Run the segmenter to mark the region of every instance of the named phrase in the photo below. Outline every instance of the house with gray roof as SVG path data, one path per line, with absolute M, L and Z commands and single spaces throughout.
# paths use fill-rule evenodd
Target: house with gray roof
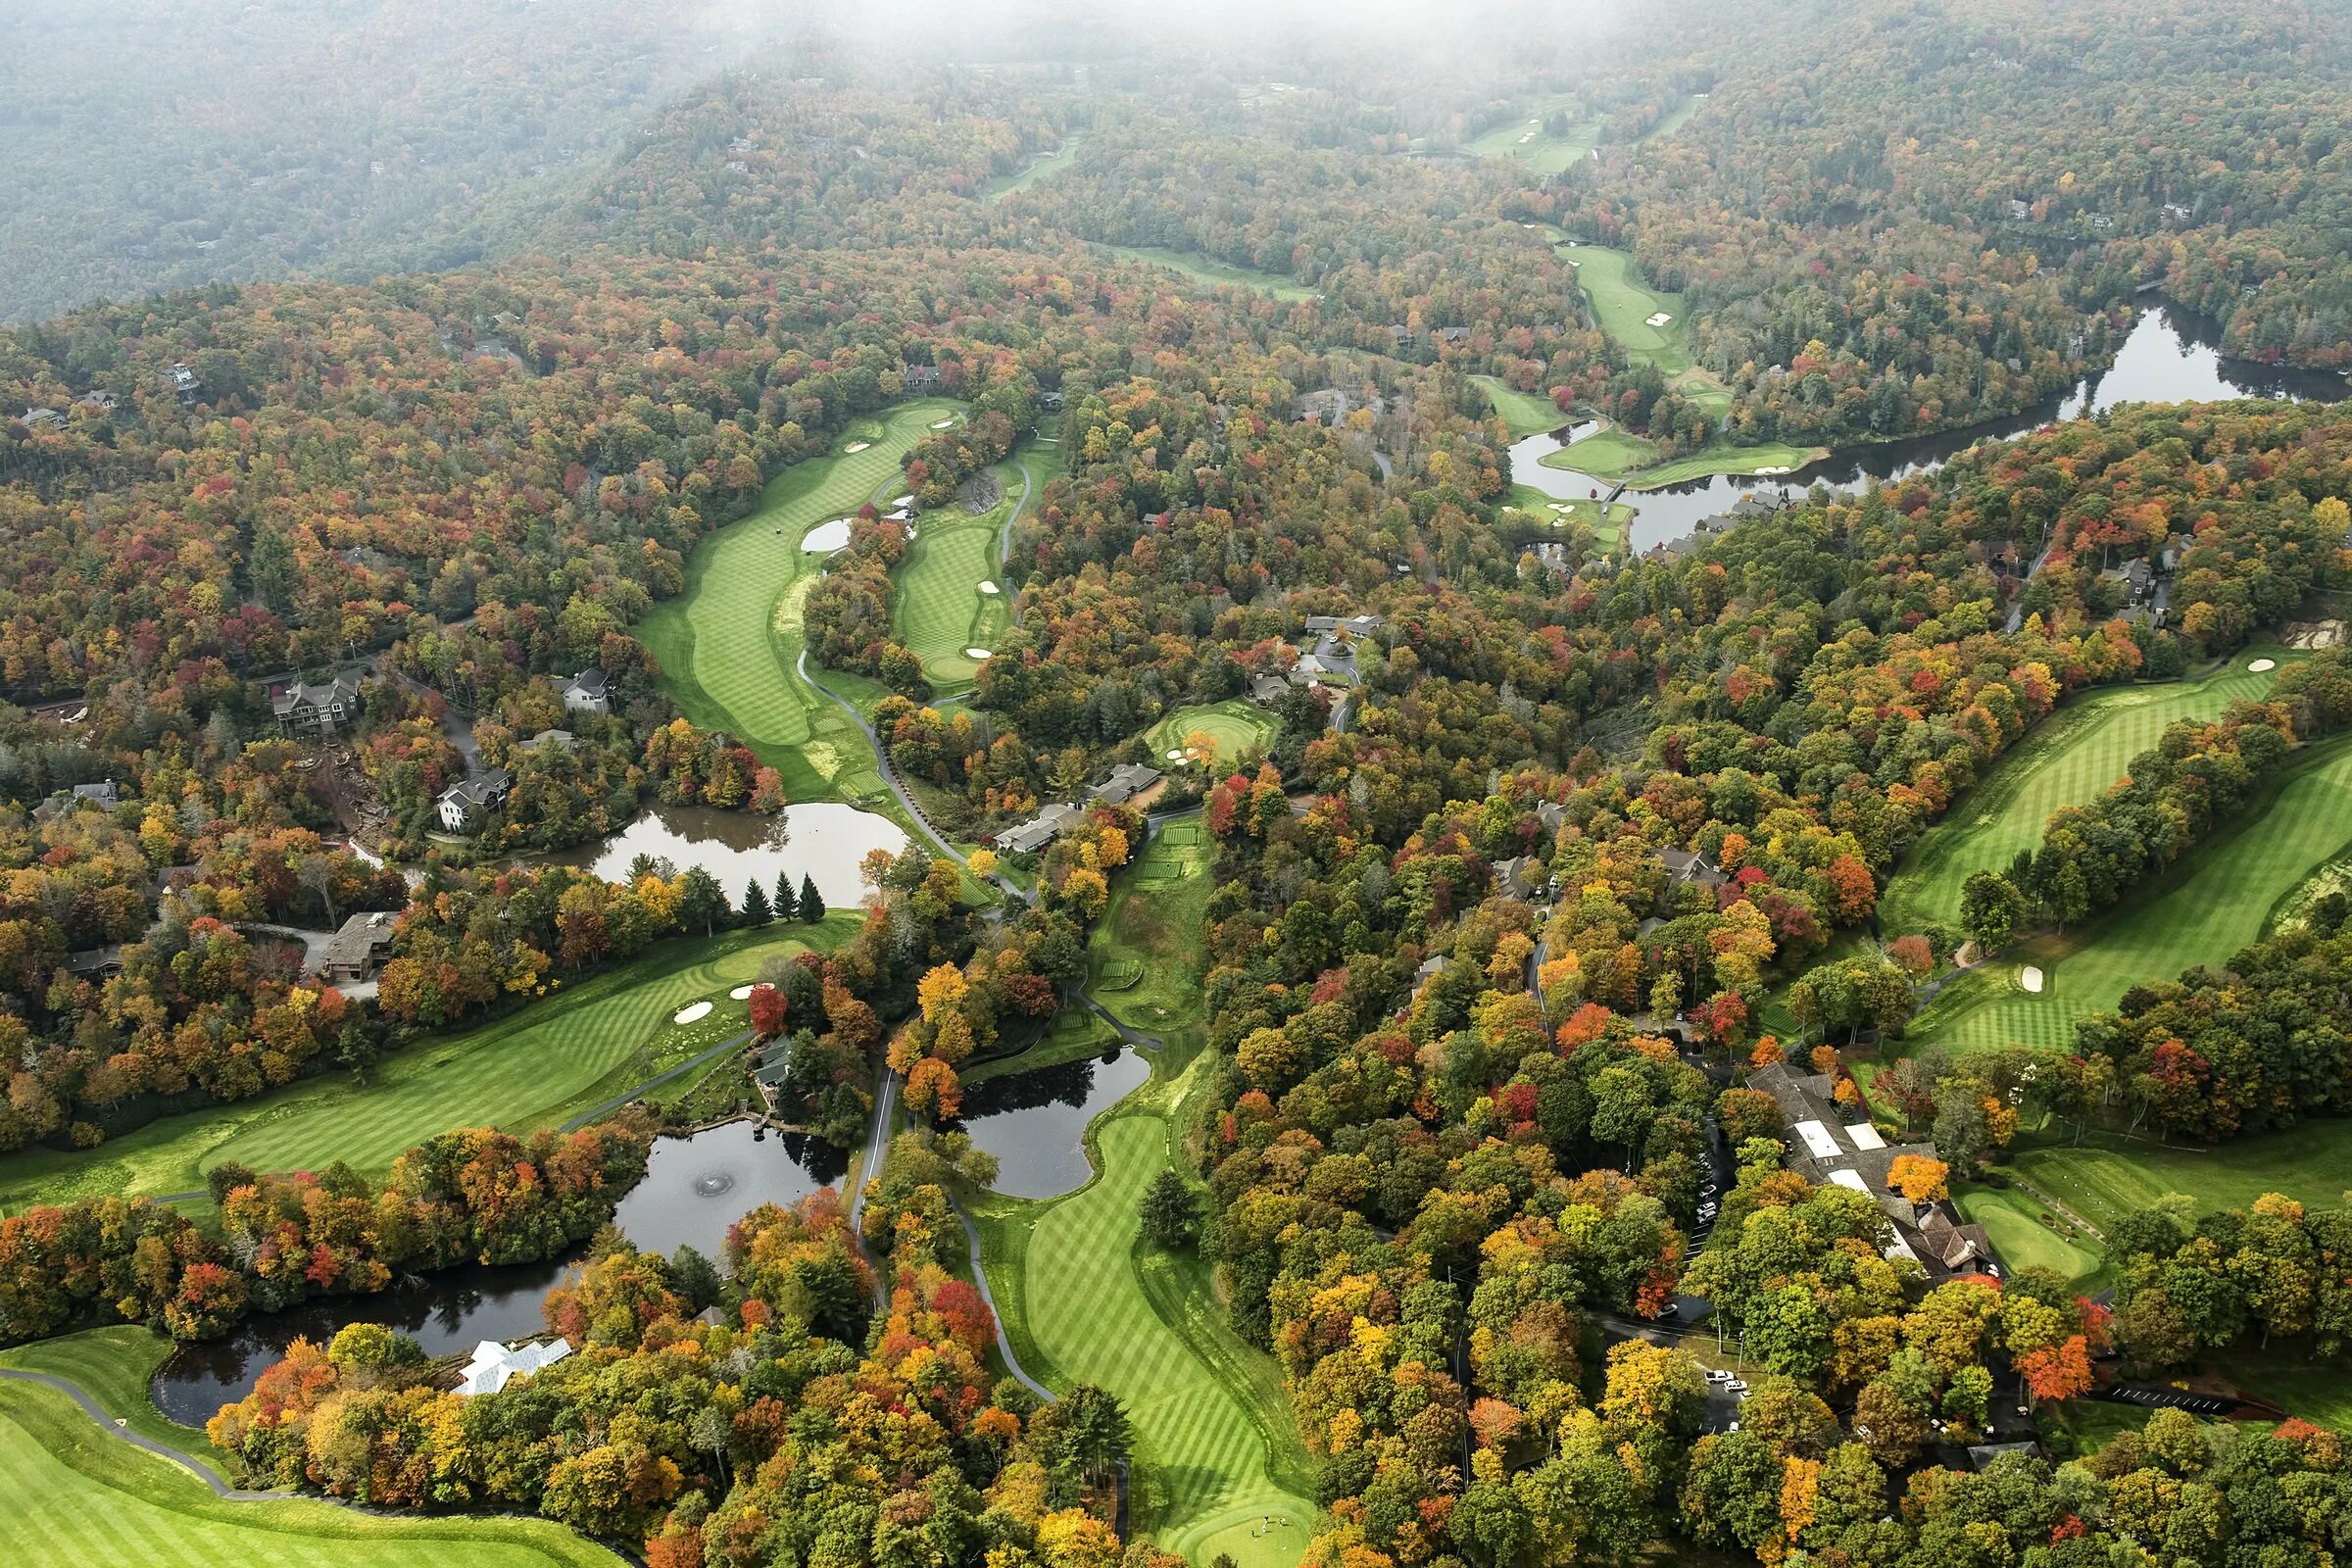
M 1108 779 L 1091 788 L 1088 793 L 1092 799 L 1101 804 L 1114 807 L 1124 805 L 1158 782 L 1163 775 L 1158 768 L 1140 763 L 1130 763 L 1114 768 Z
M 556 683 L 567 711 L 581 711 L 601 714 L 611 712 L 611 693 L 607 677 L 602 669 L 592 667 Z
M 357 719 L 362 711 L 359 675 L 355 672 L 340 672 L 329 681 L 318 683 L 299 680 L 271 695 L 272 715 L 287 733 L 330 733 Z
M 449 832 L 471 832 L 485 813 L 504 805 L 512 786 L 512 775 L 504 768 L 492 768 L 473 775 L 444 791 L 437 800 L 436 807 L 441 823 Z
M 1081 814 L 1078 807 L 1065 803 L 1055 803 L 1045 808 L 1033 818 L 996 835 L 995 843 L 999 850 L 1016 854 L 1034 854 L 1046 848 Z

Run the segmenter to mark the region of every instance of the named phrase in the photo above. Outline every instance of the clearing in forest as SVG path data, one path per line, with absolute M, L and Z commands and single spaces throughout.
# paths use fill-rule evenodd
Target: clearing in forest
M 2043 935 L 1952 983 L 1914 1019 L 1907 1033 L 1912 1049 L 2020 1045 L 2056 1051 L 2071 1050 L 2075 1021 L 2094 1010 L 2112 1010 L 2132 985 L 2174 978 L 2193 964 L 2223 965 L 2240 949 L 2262 936 L 2275 907 L 2294 894 L 2308 878 L 2352 848 L 2352 737 L 2310 746 L 2283 767 L 2278 781 L 2164 874 L 2127 898 L 2116 910 L 2062 935 Z M 2039 994 L 2026 992 L 2018 980 L 2026 964 L 2042 970 L 2046 983 Z
M 2294 658 L 2281 648 L 2245 649 L 2203 678 L 2113 688 L 2084 694 L 2065 704 L 2019 742 L 1925 834 L 1892 877 L 1878 909 L 1883 927 L 1893 933 L 1915 932 L 1937 922 L 1958 930 L 1965 880 L 1980 871 L 2004 871 L 2019 852 L 2038 849 L 2048 817 L 2062 808 L 2088 804 L 2125 775 L 2132 759 L 2149 750 L 2173 721 L 2213 719 L 2231 702 L 2262 699 L 2276 679 L 2275 670 L 2255 672 L 2251 663 Z
M 318 1168 L 339 1159 L 368 1174 L 381 1174 L 404 1150 L 453 1128 L 493 1125 L 516 1132 L 559 1124 L 748 1028 L 746 1005 L 726 993 L 755 976 L 767 958 L 835 946 L 858 928 L 859 913 L 840 910 L 814 928 L 785 922 L 716 938 L 674 938 L 512 1014 L 452 1035 L 416 1041 L 370 1068 L 364 1084 L 348 1072 L 332 1072 L 262 1098 L 167 1117 L 82 1152 L 32 1149 L 0 1157 L 0 1211 L 107 1194 L 158 1197 L 200 1191 L 206 1169 L 229 1159 L 265 1172 Z M 686 1027 L 671 1022 L 683 1004 L 712 1000 L 713 1013 Z
M 1561 413 L 1550 398 L 1541 393 L 1520 392 L 1510 388 L 1494 376 L 1481 374 L 1468 377 L 1471 382 L 1480 387 L 1514 440 L 1554 429 L 1570 421 L 1569 416 Z
M 1013 596 L 1004 580 L 1003 551 L 1014 514 L 1026 496 L 1033 511 L 1047 484 L 1059 470 L 1059 461 L 1050 449 L 1023 451 L 995 468 L 1003 493 L 997 505 L 976 515 L 956 505 L 924 514 L 917 521 L 917 536 L 896 572 L 895 624 L 901 641 L 915 654 L 936 696 L 951 695 L 970 688 L 980 662 L 968 650 L 999 648 L 1010 626 Z
M 985 205 L 994 205 L 1013 193 L 1050 176 L 1068 167 L 1083 141 L 1083 135 L 1073 133 L 1067 136 L 1058 148 L 1038 154 L 1022 169 L 1014 172 L 997 176 L 983 189 L 981 199 Z
M 691 554 L 683 595 L 656 607 L 641 623 L 640 636 L 663 667 L 663 686 L 691 722 L 734 735 L 780 771 L 790 800 L 839 800 L 867 806 L 888 799 L 871 747 L 849 714 L 797 671 L 805 641 L 801 607 L 823 563 L 802 549 L 804 535 L 871 502 L 898 494 L 904 455 L 930 432 L 932 422 L 959 410 L 953 401 L 930 399 L 897 405 L 854 434 L 871 443 L 862 451 L 816 458 L 787 468 L 772 480 L 757 513 L 710 535 Z M 858 701 L 880 694 L 874 683 L 826 671 L 825 685 Z
M 1102 247 L 1128 259 L 1174 270 L 1199 283 L 1210 286 L 1241 286 L 1292 303 L 1315 300 L 1319 295 L 1291 276 L 1227 263 L 1199 252 L 1148 246 L 1108 245 Z
M 1168 757 L 1170 752 L 1184 753 L 1191 736 L 1206 735 L 1214 747 L 1213 765 L 1227 768 L 1249 752 L 1269 750 L 1280 731 L 1280 721 L 1271 713 L 1245 700 L 1233 699 L 1213 705 L 1182 708 L 1163 716 L 1146 733 L 1146 744 L 1152 751 L 1152 764 L 1165 770 L 1178 761 L 1196 759 Z
M 621 1559 L 555 1524 L 522 1518 L 423 1518 L 377 1516 L 312 1499 L 226 1500 L 216 1497 L 204 1483 L 174 1463 L 138 1449 L 109 1434 L 64 1395 L 47 1387 L 0 1382 L 0 1560 L 21 1563 L 103 1563 L 122 1568 L 278 1568 L 329 1562 L 349 1568 L 615 1568 Z
M 1573 99 L 1565 104 L 1550 106 L 1531 116 L 1516 117 L 1467 144 L 1464 150 L 1475 156 L 1510 159 L 1532 175 L 1555 175 L 1590 158 L 1599 142 L 1601 127 L 1597 120 L 1569 124 L 1557 132 L 1550 128 L 1551 118 L 1573 104 Z

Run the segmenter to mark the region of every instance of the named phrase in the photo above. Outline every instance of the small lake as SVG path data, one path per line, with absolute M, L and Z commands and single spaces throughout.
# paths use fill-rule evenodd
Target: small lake
M 717 1263 L 722 1257 L 727 1230 L 744 1215 L 767 1202 L 788 1206 L 825 1187 L 839 1185 L 848 1172 L 847 1153 L 806 1134 L 779 1134 L 747 1120 L 726 1123 L 687 1137 L 662 1137 L 654 1142 L 646 1177 L 619 1204 L 613 1220 L 636 1246 L 667 1251 L 690 1245 Z
M 960 1127 L 977 1147 L 997 1156 L 1000 1169 L 993 1191 L 1035 1200 L 1058 1196 L 1084 1185 L 1093 1170 L 1082 1141 L 1085 1129 L 1096 1116 L 1143 1084 L 1150 1077 L 1151 1063 L 1140 1052 L 1118 1047 L 1098 1057 L 987 1079 L 963 1089 Z
M 577 1264 L 577 1255 L 534 1264 L 466 1267 L 439 1272 L 371 1296 L 325 1298 L 248 1320 L 223 1341 L 184 1346 L 174 1352 L 152 1383 L 154 1401 L 171 1418 L 200 1427 L 227 1402 L 243 1398 L 297 1336 L 324 1346 L 343 1325 L 377 1322 L 412 1336 L 431 1358 L 469 1350 L 482 1340 L 511 1341 L 544 1332 L 543 1298 Z M 693 1135 L 656 1140 L 645 1179 L 620 1202 L 613 1220 L 638 1248 L 666 1254 L 687 1244 L 721 1263 L 726 1231 L 737 1219 L 765 1202 L 789 1205 L 826 1186 L 839 1186 L 848 1172 L 848 1152 L 804 1134 L 765 1133 L 747 1121 L 726 1123 Z
M 1725 513 L 1741 495 L 1779 491 L 1800 495 L 1817 481 L 1841 489 L 1932 470 L 1979 442 L 2019 436 L 2051 422 L 2104 412 L 2127 402 L 2215 401 L 2242 397 L 2332 402 L 2347 396 L 2344 376 L 2267 366 L 2223 357 L 2216 323 L 2177 307 L 2159 304 L 2138 317 L 2109 370 L 2086 378 L 2064 398 L 2022 415 L 1951 431 L 1842 450 L 1822 462 L 1786 476 L 1718 476 L 1622 497 L 1638 508 L 1630 543 L 1638 552 L 1688 534 L 1698 520 Z M 1593 428 L 1590 422 L 1524 438 L 1510 447 L 1511 478 L 1560 500 L 1606 497 L 1614 483 L 1579 471 L 1543 466 L 1540 460 Z
M 756 879 L 772 894 L 779 873 L 789 873 L 796 886 L 804 875 L 811 876 L 829 907 L 856 907 L 865 896 L 858 865 L 871 850 L 904 851 L 907 836 L 886 817 L 836 802 L 794 804 L 774 817 L 697 807 L 659 807 L 641 813 L 626 828 L 600 841 L 545 857 L 548 862 L 583 867 L 610 881 L 625 881 L 632 861 L 641 855 L 667 861 L 676 873 L 698 865 L 711 874 L 739 906 L 748 881 Z

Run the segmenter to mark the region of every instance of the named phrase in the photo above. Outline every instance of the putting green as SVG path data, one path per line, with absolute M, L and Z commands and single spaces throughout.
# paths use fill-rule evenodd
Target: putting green
M 2071 1283 L 2082 1284 L 2096 1275 L 2104 1264 L 2104 1255 L 2094 1243 L 2080 1243 L 2067 1237 L 2039 1216 L 2045 1211 L 2032 1195 L 2012 1190 L 1980 1189 L 1961 1193 L 1955 1200 L 1965 1219 L 1984 1226 L 2001 1260 L 2011 1268 L 2037 1265 L 2051 1268 Z
M 60 1392 L 36 1386 L 0 1382 L 0 1560 L 21 1563 L 106 1564 L 121 1568 L 547 1568 L 551 1565 L 618 1565 L 620 1558 L 544 1520 L 494 1517 L 421 1518 L 378 1516 L 309 1499 L 225 1500 L 177 1465 L 112 1438 Z
M 2115 912 L 2064 935 L 2034 938 L 2005 958 L 1955 981 L 1912 1022 L 1910 1041 L 1958 1048 L 2019 1044 L 2050 1050 L 2070 1050 L 2075 1022 L 2089 1011 L 2114 1008 L 2127 989 L 2143 981 L 2173 978 L 2194 963 L 2219 964 L 2263 934 L 2273 910 L 2321 867 L 2352 849 L 2352 737 L 2309 747 L 2247 809 Z M 2022 990 L 2016 977 L 2027 964 L 2043 970 L 2046 988 L 2037 995 Z
M 821 457 L 787 468 L 770 483 L 760 511 L 705 539 L 688 560 L 684 594 L 652 610 L 638 633 L 662 665 L 664 688 L 693 723 L 733 734 L 782 773 L 787 794 L 793 800 L 832 799 L 892 808 L 870 747 L 849 714 L 796 671 L 805 643 L 802 609 L 822 562 L 802 549 L 803 536 L 863 504 L 898 493 L 904 455 L 928 434 L 933 421 L 959 411 L 953 401 L 930 399 L 899 405 L 853 435 L 870 441 L 863 451 Z M 883 695 L 877 683 L 826 671 L 825 684 L 863 706 Z
M 1215 746 L 1214 764 L 1227 767 L 1250 751 L 1269 749 L 1280 730 L 1280 722 L 1271 713 L 1244 700 L 1235 699 L 1209 706 L 1181 708 L 1163 716 L 1146 733 L 1146 743 L 1152 752 L 1154 765 L 1167 769 L 1173 761 L 1166 754 L 1184 749 L 1189 736 L 1204 733 Z
M 156 1197 L 199 1191 L 210 1166 L 231 1159 L 265 1172 L 320 1167 L 339 1158 L 365 1172 L 384 1172 L 404 1150 L 452 1128 L 491 1124 L 516 1131 L 555 1125 L 629 1088 L 745 1026 L 745 1004 L 724 998 L 733 985 L 753 979 L 767 958 L 838 944 L 858 927 L 860 914 L 842 910 L 816 928 L 785 924 L 722 935 L 714 942 L 680 938 L 566 988 L 512 1016 L 453 1035 L 417 1041 L 378 1063 L 364 1086 L 347 1072 L 314 1078 L 268 1097 L 165 1118 L 86 1152 L 24 1151 L 0 1158 L 0 1211 L 104 1194 Z M 680 1005 L 698 999 L 714 1000 L 714 1013 L 687 1027 L 671 1022 Z
M 2257 659 L 2291 660 L 2299 657 L 2281 648 L 2249 648 L 2201 679 L 2115 688 L 2084 694 L 2065 705 L 2020 741 L 1922 838 L 1891 880 L 1879 908 L 1884 926 L 1905 933 L 1938 922 L 1958 929 L 1965 880 L 1981 870 L 2004 871 L 2019 852 L 2039 846 L 2048 817 L 2061 808 L 2087 804 L 2125 774 L 2132 759 L 2149 750 L 2173 721 L 2215 718 L 2230 702 L 2260 699 L 2277 679 L 2275 671 L 2253 672 L 2246 666 Z

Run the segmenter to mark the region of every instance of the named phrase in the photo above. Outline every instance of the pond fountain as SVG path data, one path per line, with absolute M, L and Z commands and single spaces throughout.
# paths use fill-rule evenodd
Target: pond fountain
M 984 1079 L 963 1089 L 960 1127 L 977 1147 L 997 1156 L 1000 1169 L 994 1190 L 1016 1198 L 1042 1199 L 1071 1192 L 1088 1181 L 1092 1168 L 1084 1147 L 1083 1133 L 1095 1117 L 1150 1078 L 1150 1061 L 1138 1052 L 1115 1047 L 1099 1057 Z
M 153 1400 L 168 1417 L 200 1427 L 224 1403 L 242 1398 L 297 1336 L 324 1346 L 343 1325 L 377 1322 L 412 1336 L 432 1358 L 469 1350 L 482 1340 L 510 1341 L 544 1331 L 543 1298 L 578 1262 L 569 1257 L 533 1264 L 466 1267 L 440 1272 L 376 1295 L 320 1298 L 248 1320 L 225 1340 L 179 1348 L 153 1380 Z M 613 1221 L 638 1247 L 667 1254 L 683 1243 L 719 1263 L 728 1227 L 762 1203 L 790 1204 L 847 1176 L 847 1153 L 807 1135 L 768 1133 L 740 1120 L 686 1136 L 656 1139 L 645 1177 L 620 1202 Z
M 1645 491 L 1627 490 L 1620 499 L 1638 508 L 1628 541 L 1636 552 L 1687 535 L 1700 519 L 1723 514 L 1744 494 L 1801 493 L 1818 481 L 1838 489 L 1857 488 L 1867 479 L 1890 480 L 1933 470 L 1980 441 L 2017 437 L 2051 422 L 2100 413 L 2129 402 L 2207 401 L 2245 397 L 2334 402 L 2347 394 L 2344 376 L 2271 367 L 2222 357 L 2215 323 L 2176 307 L 2159 304 L 2138 317 L 2108 371 L 2086 378 L 2059 401 L 2016 416 L 1951 431 L 1846 449 L 1788 475 L 1719 475 Z M 1616 482 L 1572 469 L 1544 466 L 1540 460 L 1598 428 L 1595 420 L 1523 438 L 1510 448 L 1511 478 L 1557 500 L 1594 500 L 1609 497 Z
M 906 847 L 906 833 L 886 817 L 838 803 L 794 804 L 776 817 L 692 807 L 659 807 L 642 813 L 618 834 L 547 857 L 550 862 L 584 867 L 611 881 L 624 880 L 637 855 L 667 860 L 676 872 L 700 865 L 717 880 L 731 901 L 740 902 L 747 882 L 756 879 L 772 892 L 779 873 L 788 874 L 796 887 L 804 875 L 811 876 L 829 906 L 854 907 L 865 895 L 858 868 L 865 855 L 878 848 L 896 855 Z

